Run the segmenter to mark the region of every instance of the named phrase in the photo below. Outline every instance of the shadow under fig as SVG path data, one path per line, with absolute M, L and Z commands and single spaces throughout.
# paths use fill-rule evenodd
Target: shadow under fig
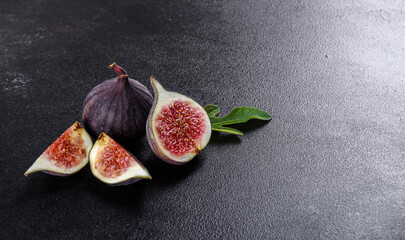
M 86 167 L 79 172 L 72 175 L 63 177 L 59 176 L 55 176 L 40 172 L 33 173 L 24 179 L 27 182 L 24 189 L 18 197 L 16 202 L 25 202 L 30 199 L 33 198 L 44 196 L 51 194 L 55 194 L 61 192 L 77 187 L 85 184 L 87 172 Z
M 200 168 L 203 161 L 201 154 L 197 156 L 189 162 L 183 165 L 175 165 L 167 163 L 160 159 L 154 156 L 146 161 L 144 165 L 148 170 L 152 177 L 153 184 L 162 186 L 166 186 L 173 185 L 180 182 L 184 180 L 199 168 Z
M 225 145 L 228 144 L 237 144 L 241 142 L 241 138 L 242 136 L 237 135 L 223 132 L 213 131 L 211 136 L 210 143 L 211 144 Z M 244 123 L 229 125 L 226 127 L 230 127 L 238 130 L 246 134 L 250 132 L 261 128 L 265 125 L 267 124 L 272 120 L 266 121 L 254 119 Z
M 88 183 L 88 191 L 92 191 L 99 199 L 123 206 L 127 206 L 133 208 L 139 207 L 142 203 L 142 201 L 145 191 L 153 191 L 157 189 L 152 187 L 155 186 L 167 187 L 180 182 L 184 180 L 196 170 L 201 165 L 201 158 L 198 156 L 190 162 L 184 165 L 171 165 L 155 157 L 151 158 L 146 161 L 142 161 L 143 165 L 147 168 L 152 178 L 151 180 L 143 179 L 129 185 L 117 186 L 110 186 L 97 180 L 96 178 L 90 179 Z
M 116 204 L 121 206 L 125 206 L 134 207 L 139 206 L 143 196 L 145 188 L 145 186 L 149 180 L 140 180 L 137 182 L 128 185 L 116 186 L 110 186 L 94 178 L 94 180 L 90 181 L 88 185 L 88 190 L 95 194 L 100 200 Z
M 131 140 L 123 141 L 119 142 L 124 148 L 135 156 L 138 160 L 142 160 L 141 157 L 145 151 L 147 151 L 149 147 L 147 141 L 146 136 L 145 136 L 140 139 Z
M 123 186 L 110 186 L 100 181 L 92 175 L 92 174 L 88 164 L 80 171 L 70 176 L 65 177 L 48 175 L 44 173 L 36 173 L 29 176 L 27 180 L 27 183 L 20 195 L 18 196 L 16 204 L 25 204 L 26 201 L 47 197 L 51 195 L 59 194 L 63 195 L 70 190 L 74 189 L 80 192 L 87 192 L 103 201 L 114 203 L 124 206 L 136 207 L 141 201 L 146 183 L 149 180 L 141 180 L 138 182 Z

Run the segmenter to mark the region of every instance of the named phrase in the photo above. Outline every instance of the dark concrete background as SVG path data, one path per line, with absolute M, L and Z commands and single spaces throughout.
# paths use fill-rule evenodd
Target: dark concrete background
M 405 139 L 404 135 L 405 69 L 405 3 L 401 1 L 300 1 L 90 1 L 2 0 L 0 4 L 0 129 L 1 133 L 0 156 L 0 238 L 9 239 L 405 239 Z M 270 123 L 251 122 L 238 128 L 246 133 L 241 137 L 215 133 L 209 145 L 196 159 L 184 166 L 171 166 L 155 158 L 145 139 L 127 146 L 148 168 L 154 179 L 123 187 L 108 187 L 92 176 L 89 167 L 66 179 L 38 173 L 26 178 L 22 175 L 38 156 L 68 127 L 80 118 L 81 105 L 86 95 L 95 85 L 115 76 L 106 66 L 115 61 L 149 88 L 148 77 L 153 74 L 168 88 L 192 97 L 202 105 L 217 104 L 225 114 L 236 106 L 255 106 L 267 111 L 274 117 Z

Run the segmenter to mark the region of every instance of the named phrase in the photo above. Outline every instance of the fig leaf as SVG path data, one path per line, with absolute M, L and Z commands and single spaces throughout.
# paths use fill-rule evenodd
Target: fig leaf
M 244 123 L 251 119 L 266 120 L 271 120 L 272 118 L 268 113 L 262 110 L 252 107 L 237 107 L 232 110 L 229 114 L 223 117 L 217 117 L 220 111 L 218 106 L 210 104 L 204 107 L 209 117 L 211 122 L 211 126 L 213 131 L 218 131 L 230 133 L 238 135 L 243 135 L 243 133 L 238 130 L 228 127 L 224 127 L 224 125 L 228 125 L 235 124 Z

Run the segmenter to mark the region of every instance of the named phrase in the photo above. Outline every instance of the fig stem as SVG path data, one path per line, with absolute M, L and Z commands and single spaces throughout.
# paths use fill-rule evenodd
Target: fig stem
M 122 78 L 126 77 L 127 79 L 128 75 L 126 74 L 122 75 L 118 75 L 117 78 Z
M 111 69 L 118 74 L 117 78 L 128 78 L 128 74 L 127 73 L 124 69 L 119 66 L 118 66 L 115 62 L 110 65 L 109 66 L 110 70 Z

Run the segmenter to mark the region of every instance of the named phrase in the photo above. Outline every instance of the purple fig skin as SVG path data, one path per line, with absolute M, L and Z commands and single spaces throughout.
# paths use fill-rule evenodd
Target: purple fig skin
M 129 179 L 120 183 L 112 184 L 106 184 L 113 187 L 118 186 L 123 186 L 132 184 L 141 180 L 143 179 L 137 178 L 133 178 Z
M 107 80 L 93 88 L 84 100 L 82 110 L 82 119 L 85 126 L 95 137 L 104 132 L 118 141 L 122 141 L 138 139 L 144 136 L 147 117 L 152 106 L 153 98 L 150 92 L 146 87 L 136 80 L 129 78 L 125 70 L 114 63 L 109 66 L 119 75 L 115 78 Z

